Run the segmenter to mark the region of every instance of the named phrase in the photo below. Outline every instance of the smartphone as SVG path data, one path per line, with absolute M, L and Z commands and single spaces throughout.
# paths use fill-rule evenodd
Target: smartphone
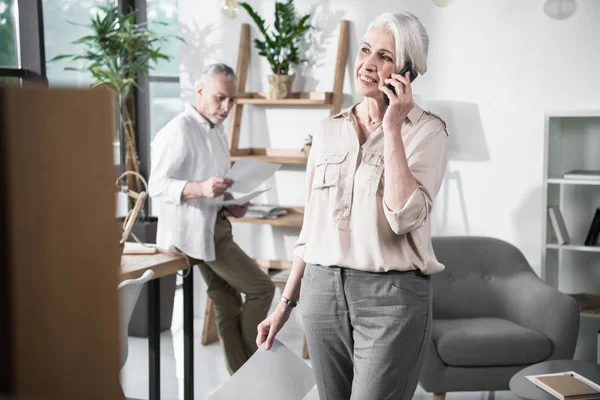
M 412 68 L 412 66 L 410 62 L 397 74 L 403 75 L 404 77 L 406 73 L 410 71 L 410 81 L 411 83 L 415 80 L 418 75 Z M 386 87 L 391 90 L 394 94 L 396 94 L 394 85 L 388 84 L 387 83 Z M 389 105 L 389 100 L 388 96 L 384 93 L 383 92 L 384 97 L 384 101 L 386 105 Z

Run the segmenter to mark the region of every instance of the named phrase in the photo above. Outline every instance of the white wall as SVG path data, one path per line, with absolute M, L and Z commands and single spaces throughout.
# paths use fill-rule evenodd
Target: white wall
M 448 118 L 453 143 L 448 179 L 438 198 L 433 227 L 435 234 L 464 234 L 494 236 L 509 241 L 521 249 L 536 271 L 540 270 L 542 238 L 541 234 L 544 113 L 551 110 L 600 108 L 600 0 L 578 0 L 578 9 L 574 16 L 564 21 L 552 20 L 543 13 L 543 0 L 456 0 L 446 8 L 439 8 L 424 0 L 377 0 L 368 2 L 355 0 L 312 1 L 296 0 L 297 10 L 315 14 L 314 24 L 323 30 L 315 39 L 323 48 L 312 47 L 319 61 L 308 70 L 310 75 L 296 81 L 295 91 L 331 91 L 338 34 L 337 23 L 343 18 L 351 21 L 350 59 L 345 83 L 346 105 L 359 98 L 352 96 L 353 86 L 350 77 L 359 41 L 368 23 L 382 12 L 407 10 L 416 14 L 428 29 L 430 37 L 429 71 L 414 82 L 414 90 L 421 105 Z M 259 32 L 244 10 L 236 20 L 228 20 L 220 14 L 220 1 L 179 0 L 180 31 L 189 46 L 182 46 L 181 63 L 182 100 L 193 101 L 192 83 L 207 63 L 219 60 L 236 66 L 241 22 L 250 22 L 253 39 Z M 328 115 L 327 109 L 294 109 L 245 106 L 240 146 L 301 148 L 304 137 L 310 132 L 319 119 Z M 267 258 L 290 258 L 297 230 L 238 224 L 234 227 L 236 239 L 251 256 Z M 287 168 L 277 173 L 274 188 L 262 201 L 291 205 L 303 205 L 303 168 Z M 247 91 L 267 91 L 268 66 L 252 47 Z M 274 1 L 249 1 L 268 21 L 272 19 Z

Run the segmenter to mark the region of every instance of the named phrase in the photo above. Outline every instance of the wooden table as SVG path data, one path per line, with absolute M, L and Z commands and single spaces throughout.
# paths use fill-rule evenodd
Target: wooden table
M 148 339 L 149 347 L 149 400 L 160 400 L 160 301 L 159 278 L 175 273 L 180 270 L 186 270 L 188 266 L 184 257 L 172 254 L 158 253 L 150 255 L 122 255 L 121 263 L 120 281 L 138 278 L 147 270 L 152 269 L 154 273 L 152 280 L 148 282 L 148 324 L 149 335 Z M 193 358 L 194 354 L 193 339 L 193 268 L 184 273 L 183 286 L 183 294 L 184 354 L 184 400 L 193 400 L 194 394 L 193 378 L 194 374 L 194 365 Z

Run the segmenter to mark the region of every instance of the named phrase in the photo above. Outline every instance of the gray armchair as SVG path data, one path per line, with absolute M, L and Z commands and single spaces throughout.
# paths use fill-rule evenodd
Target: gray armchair
M 547 285 L 537 277 L 520 251 L 512 245 L 498 239 L 466 236 L 462 237 L 437 237 L 433 239 L 433 245 L 437 258 L 447 267 L 444 271 L 432 277 L 433 291 L 433 320 L 432 337 L 420 377 L 420 384 L 426 391 L 434 393 L 434 400 L 444 400 L 446 392 L 508 390 L 510 377 L 526 366 L 547 360 L 572 358 L 577 341 L 579 325 L 579 313 L 577 303 L 570 297 Z

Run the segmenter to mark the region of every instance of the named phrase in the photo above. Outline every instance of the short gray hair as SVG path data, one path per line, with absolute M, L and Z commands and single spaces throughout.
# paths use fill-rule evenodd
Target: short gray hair
M 237 81 L 237 77 L 235 71 L 231 67 L 226 64 L 222 63 L 214 63 L 209 65 L 204 69 L 200 78 L 196 81 L 195 86 L 197 91 L 199 85 L 206 87 L 211 83 L 211 79 L 214 74 L 220 74 L 224 76 L 228 79 L 233 81 Z
M 407 61 L 410 61 L 414 70 L 419 74 L 424 74 L 427 69 L 427 58 L 429 42 L 429 38 L 426 29 L 416 16 L 408 12 L 395 14 L 387 13 L 382 14 L 367 27 L 367 34 L 373 27 L 382 27 L 387 29 L 393 36 L 395 41 L 396 65 L 397 72 L 405 65 Z

